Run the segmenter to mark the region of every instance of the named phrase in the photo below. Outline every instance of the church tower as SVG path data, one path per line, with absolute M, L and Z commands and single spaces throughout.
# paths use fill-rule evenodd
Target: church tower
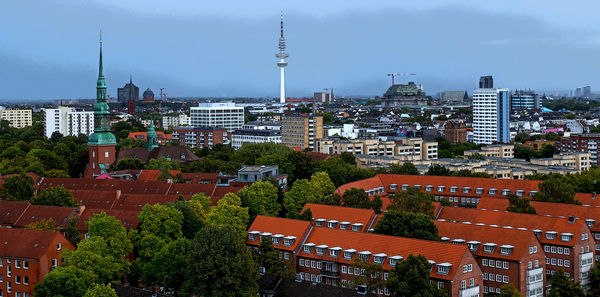
M 102 36 L 100 36 L 100 47 L 99 70 L 99 74 L 97 82 L 97 101 L 94 107 L 94 133 L 90 135 L 88 139 L 89 155 L 89 160 L 85 174 L 85 178 L 93 178 L 108 170 L 115 161 L 116 157 L 116 137 L 111 133 L 110 126 L 110 110 L 107 103 L 106 84 L 104 76 L 102 54 Z
M 153 121 L 151 121 L 151 124 L 149 129 L 147 133 L 146 142 L 145 147 L 150 151 L 151 151 L 155 148 L 158 148 L 158 141 L 157 139 L 158 137 L 154 127 Z

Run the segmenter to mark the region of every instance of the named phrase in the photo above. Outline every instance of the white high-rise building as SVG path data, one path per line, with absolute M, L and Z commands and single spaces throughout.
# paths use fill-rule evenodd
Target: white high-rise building
M 473 141 L 478 144 L 506 143 L 510 143 L 510 97 L 509 90 L 504 88 L 482 88 L 473 90 Z
M 65 136 L 76 136 L 80 134 L 91 135 L 94 130 L 94 115 L 93 111 L 85 111 L 72 108 L 59 106 L 58 108 L 52 109 L 45 109 L 45 134 L 49 139 L 54 132 L 58 132 Z
M 234 130 L 239 129 L 244 125 L 244 108 L 241 106 L 237 106 L 232 102 L 227 102 L 223 103 L 199 103 L 198 107 L 190 107 L 190 120 L 191 126 L 196 127 L 226 128 L 230 132 Z

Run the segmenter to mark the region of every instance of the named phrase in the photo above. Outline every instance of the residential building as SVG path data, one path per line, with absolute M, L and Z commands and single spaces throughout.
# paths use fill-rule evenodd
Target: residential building
M 125 84 L 123 88 L 119 88 L 117 89 L 118 97 L 118 101 L 121 102 L 128 102 L 129 100 L 138 101 L 139 101 L 139 87 L 133 84 L 132 79 L 130 76 L 130 82 Z
M 315 150 L 316 141 L 323 138 L 323 116 L 305 115 L 294 115 L 292 116 L 283 116 L 281 124 L 281 137 L 282 143 L 291 148 L 302 150 L 308 149 L 311 150 Z
M 280 185 L 285 189 L 287 186 L 287 175 L 280 173 L 278 165 L 253 165 L 251 166 L 242 166 L 242 168 L 238 170 L 238 175 L 237 182 L 248 182 L 252 183 L 254 182 L 268 180 L 272 179 L 277 180 L 279 185 Z
M 0 238 L 2 238 L 2 248 L 0 248 L 0 296 L 10 296 L 31 297 L 35 294 L 34 289 L 35 285 L 43 280 L 46 275 L 54 268 L 62 265 L 62 259 L 61 254 L 64 249 L 74 250 L 76 248 L 63 236 L 62 232 L 33 230 L 10 228 L 0 228 Z
M 497 144 L 495 145 L 490 145 L 484 146 L 479 150 L 469 150 L 464 152 L 464 156 L 467 157 L 471 156 L 475 154 L 480 154 L 487 158 L 493 157 L 498 158 L 514 158 L 514 145 L 508 144 Z
M 172 138 L 174 142 L 178 142 L 182 146 L 188 146 L 192 148 L 200 147 L 201 148 L 211 148 L 217 144 L 228 144 L 229 140 L 227 130 L 223 128 L 197 127 L 184 126 L 182 127 L 177 127 L 173 128 Z
M 600 208 L 598 207 L 587 204 L 582 205 L 568 204 L 561 204 L 558 208 L 556 203 L 546 202 L 531 200 L 530 205 L 536 210 L 536 214 L 544 216 L 563 217 L 573 216 L 580 220 L 584 220 L 590 229 L 593 237 L 596 243 L 594 250 L 595 250 L 595 257 L 596 261 L 600 261 Z M 502 211 L 506 210 L 509 205 L 509 201 L 506 199 L 482 198 L 477 207 L 477 209 L 484 210 L 493 210 Z
M 234 131 L 231 136 L 231 140 L 232 148 L 237 150 L 247 143 L 281 143 L 281 132 L 278 130 L 270 130 L 248 129 L 240 129 Z
M 574 168 L 579 172 L 587 170 L 591 168 L 591 161 L 590 163 L 591 153 L 562 153 L 554 155 L 552 158 L 532 158 L 530 161 L 531 164 L 545 166 L 556 166 Z
M 348 287 L 351 281 L 362 272 L 358 269 L 351 266 L 357 259 L 381 265 L 384 271 L 379 277 L 385 282 L 390 272 L 397 263 L 411 255 L 421 254 L 433 265 L 429 279 L 439 287 L 446 289 L 451 297 L 466 296 L 482 296 L 482 272 L 475 259 L 467 247 L 437 242 L 343 230 L 344 227 L 336 222 L 327 226 L 311 228 L 309 222 L 262 216 L 258 216 L 249 228 L 246 244 L 256 248 L 264 238 L 270 238 L 284 260 L 291 259 L 296 267 L 297 280 L 313 282 L 335 286 Z M 389 296 L 390 292 L 385 286 L 377 289 L 377 296 Z M 358 291 L 366 294 L 366 288 L 359 286 Z M 302 234 L 301 236 L 291 234 Z
M 338 225 L 341 230 L 346 230 L 356 232 L 370 232 L 375 226 L 376 218 L 380 217 L 371 209 L 352 208 L 347 207 L 328 205 L 307 203 L 303 208 L 302 212 L 307 211 L 309 208 L 312 215 L 312 224 L 316 227 L 322 227 Z
M 163 116 L 162 121 L 162 125 L 165 129 L 169 129 L 174 127 L 183 126 L 190 126 L 190 117 L 185 114 L 181 114 L 177 116 Z
M 509 123 L 510 107 L 509 105 L 510 99 L 509 89 L 483 88 L 473 90 L 473 124 L 474 142 L 478 144 L 510 143 L 510 127 Z
M 236 106 L 236 104 L 232 102 L 227 102 L 223 103 L 201 103 L 196 107 L 190 107 L 190 122 L 192 127 L 201 127 L 222 128 L 226 129 L 230 132 L 237 129 L 240 129 L 244 123 L 244 108 L 240 106 Z
M 251 121 L 253 122 L 248 122 L 243 125 L 242 129 L 267 130 L 276 130 L 280 131 L 281 129 L 281 123 L 273 121 Z
M 598 150 L 598 143 L 600 143 L 600 133 L 586 133 L 584 134 L 573 134 L 568 137 L 562 137 L 556 146 L 559 152 L 564 153 L 572 153 L 579 152 L 590 153 L 590 158 L 591 164 L 599 165 Z
M 532 232 L 543 246 L 546 257 L 546 273 L 548 277 L 561 268 L 570 279 L 581 282 L 584 289 L 589 288 L 589 272 L 594 264 L 594 251 L 595 243 L 588 226 L 583 220 L 579 220 L 572 216 L 567 218 L 552 217 L 503 211 L 480 210 L 449 207 L 443 207 L 436 218 L 448 221 L 467 222 L 474 224 L 483 224 L 498 228 L 520 228 Z
M 59 106 L 57 109 L 45 109 L 45 134 L 49 139 L 54 132 L 58 132 L 65 136 L 77 136 L 81 134 L 88 136 L 93 133 L 94 125 L 94 111 L 86 111 L 79 109 Z
M 448 222 L 439 220 L 434 222 L 442 241 L 458 245 L 467 245 L 475 257 L 483 272 L 483 295 L 499 294 L 502 287 L 511 283 L 523 296 L 532 297 L 544 297 L 546 257 L 542 246 L 532 231 L 522 229 L 493 227 L 482 224 L 475 224 L 467 222 L 461 223 Z
M 440 103 L 444 105 L 465 105 L 469 104 L 469 97 L 467 92 L 465 91 L 443 91 L 441 94 L 440 99 Z
M 450 120 L 445 122 L 444 127 L 444 138 L 448 141 L 454 144 L 467 142 L 467 128 L 465 125 L 464 121 L 454 120 Z
M 421 138 L 405 138 L 401 140 L 401 146 L 397 146 L 396 149 L 397 155 L 420 155 L 421 159 L 422 160 L 437 159 L 438 155 L 438 143 L 433 141 L 426 141 Z
M 531 90 L 516 90 L 512 95 L 511 93 L 510 107 L 512 111 L 527 110 L 536 110 L 541 108 L 540 98 L 539 98 L 538 94 Z
M 413 82 L 409 82 L 408 84 L 394 84 L 383 94 L 382 99 L 382 105 L 385 107 L 392 107 L 415 106 L 426 106 L 428 102 L 427 98 L 422 85 L 417 85 Z
M 353 154 L 362 155 L 392 156 L 396 154 L 395 149 L 397 144 L 393 141 L 382 141 L 379 139 L 352 139 L 348 140 L 328 138 L 316 140 L 315 152 L 330 154 L 340 154 L 344 152 L 349 152 Z
M 23 128 L 32 125 L 32 110 L 28 109 L 29 110 L 9 109 L 0 110 L 0 120 L 5 120 L 10 123 L 10 127 L 17 128 Z

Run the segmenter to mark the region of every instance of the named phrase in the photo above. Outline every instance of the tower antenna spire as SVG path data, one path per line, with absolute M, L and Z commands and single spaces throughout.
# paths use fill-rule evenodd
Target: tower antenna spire
M 289 57 L 289 54 L 285 52 L 286 46 L 286 41 L 284 35 L 283 14 L 282 10 L 280 17 L 280 36 L 278 46 L 280 51 L 275 56 L 280 59 L 277 65 L 280 69 L 280 103 L 285 103 L 286 98 L 285 97 L 285 80 L 284 69 L 287 65 L 285 58 Z

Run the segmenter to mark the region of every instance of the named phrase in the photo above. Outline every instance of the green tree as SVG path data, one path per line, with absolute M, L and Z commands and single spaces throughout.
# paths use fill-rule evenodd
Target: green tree
M 583 290 L 579 282 L 574 282 L 566 275 L 562 269 L 557 269 L 550 279 L 551 289 L 547 297 L 561 297 L 565 296 L 574 297 L 584 297 L 585 295 Z
M 383 205 L 383 202 L 380 196 L 378 195 L 377 195 L 372 199 L 371 203 L 371 207 L 377 214 L 381 213 Z
M 279 256 L 279 252 L 274 248 L 271 240 L 267 238 L 267 239 L 262 240 L 258 249 L 255 253 L 254 258 L 259 266 L 264 267 L 267 273 L 287 278 L 292 278 L 296 275 L 293 267 L 293 263 L 289 262 L 289 263 L 284 262 Z
M 500 297 L 523 297 L 520 293 L 514 286 L 513 284 L 509 284 L 501 287 L 500 293 L 496 296 Z
M 155 170 L 164 170 L 168 171 L 175 170 L 180 170 L 180 165 L 177 161 L 171 160 L 166 159 L 168 158 L 162 157 L 158 159 L 150 159 L 147 166 L 146 165 L 146 169 Z
M 398 262 L 389 275 L 386 285 L 393 297 L 413 296 L 414 297 L 444 297 L 448 296 L 447 292 L 443 289 L 438 289 L 429 279 L 431 265 L 423 255 L 415 256 L 411 254 L 403 261 Z
M 76 246 L 81 240 L 80 234 L 78 229 L 77 228 L 78 223 L 80 218 L 76 216 L 72 216 L 74 217 L 69 218 L 68 222 L 65 228 L 65 236 L 72 244 Z
M 218 201 L 217 206 L 212 207 L 206 219 L 206 225 L 215 226 L 230 226 L 238 235 L 242 239 L 246 237 L 246 232 L 249 222 L 249 215 L 248 208 L 241 206 L 241 201 L 239 197 L 232 193 L 227 193 L 224 198 Z
M 345 191 L 342 196 L 342 201 L 343 205 L 347 207 L 360 208 L 371 208 L 371 201 L 366 193 L 363 189 L 352 188 Z
M 109 285 L 108 284 L 104 285 L 100 284 L 95 284 L 90 288 L 89 288 L 83 296 L 84 297 L 117 297 L 116 291 Z
M 436 176 L 449 176 L 451 175 L 451 171 L 445 167 L 437 164 L 436 165 L 430 166 L 428 170 L 425 174 L 425 175 Z
M 515 144 L 514 147 L 514 158 L 523 159 L 527 160 L 528 162 L 531 158 L 536 156 L 536 151 L 530 148 L 520 144 Z
M 77 206 L 77 202 L 75 201 L 71 192 L 61 186 L 57 186 L 44 189 L 40 191 L 38 196 L 35 196 L 29 201 L 33 204 L 41 205 L 58 206 L 70 207 Z
M 398 191 L 398 192 L 389 196 L 391 203 L 387 209 L 390 210 L 395 210 L 403 212 L 423 213 L 432 217 L 435 216 L 433 212 L 435 208 L 433 204 L 434 196 L 428 193 L 422 192 L 419 188 L 415 187 L 409 187 L 406 191 Z
M 515 138 L 515 142 L 517 142 L 523 144 L 528 141 L 530 137 L 528 133 L 522 132 L 520 132 L 516 134 Z
M 386 170 L 389 174 L 410 175 L 419 175 L 419 173 L 416 167 L 411 163 L 407 162 L 400 166 L 400 165 L 393 164 Z
M 130 230 L 129 235 L 136 247 L 139 256 L 138 259 L 143 265 L 149 262 L 153 259 L 154 255 L 170 242 L 183 237 L 182 227 L 184 219 L 183 215 L 177 208 L 161 204 L 153 204 L 155 205 L 146 204 L 138 217 L 140 224 L 138 230 Z
M 93 272 L 85 270 L 79 269 L 73 266 L 69 266 L 65 267 L 57 267 L 44 277 L 43 281 L 36 284 L 34 289 L 36 297 L 79 297 L 83 296 L 91 285 L 96 281 L 96 277 Z
M 181 227 L 182 234 L 185 238 L 192 239 L 199 230 L 204 226 L 204 222 L 205 218 L 208 213 L 210 206 L 210 198 L 207 197 L 202 193 L 193 195 L 196 197 L 189 200 L 181 200 L 167 204 L 170 206 L 180 211 L 183 216 L 183 219 Z M 194 199 L 204 199 L 205 196 L 209 203 L 207 207 L 202 203 L 206 203 L 205 200 L 202 201 Z M 199 198 L 201 194 L 202 198 Z
M 467 159 L 472 160 L 485 160 L 486 158 L 485 156 L 479 153 L 475 153 L 470 155 L 467 157 Z
M 543 144 L 542 147 L 541 152 L 540 150 L 539 154 L 541 158 L 552 158 L 554 155 L 555 154 L 559 153 L 558 149 L 553 145 L 551 144 Z
M 394 210 L 388 210 L 375 227 L 374 233 L 412 238 L 436 241 L 439 240 L 438 231 L 430 216 L 421 213 L 401 212 Z
M 507 197 L 509 201 L 509 205 L 506 210 L 510 212 L 522 213 L 531 214 L 536 214 L 536 212 L 533 206 L 532 207 L 528 198 L 520 198 L 514 194 L 510 193 Z
M 577 204 L 581 204 L 579 201 L 575 200 L 575 193 L 574 189 L 572 185 L 563 181 L 560 177 L 552 177 L 538 184 L 539 192 L 534 195 L 533 199 L 540 201 L 558 203 Z
M 310 200 L 307 202 L 314 203 L 332 205 L 339 205 L 339 202 L 335 201 L 333 197 L 333 193 L 335 190 L 335 186 L 329 176 L 326 172 L 316 172 L 311 176 L 310 180 L 310 184 L 311 190 L 314 196 L 314 200 Z
M 54 221 L 55 220 L 51 218 L 49 219 L 44 219 L 34 222 L 31 223 L 25 226 L 25 229 L 32 230 L 56 231 L 60 230 L 59 229 L 59 228 Z
M 346 183 L 350 182 L 353 178 L 357 171 L 356 167 L 352 165 L 345 162 L 341 157 L 337 156 L 338 157 L 331 157 L 324 161 L 320 162 L 317 171 L 321 171 L 326 172 L 336 187 L 338 187 Z
M 340 156 L 344 162 L 345 162 L 351 165 L 356 165 L 356 159 L 354 155 L 352 153 L 348 152 L 343 152 Z
M 356 258 L 350 265 L 348 269 L 353 269 L 349 271 L 360 271 L 359 275 L 355 275 L 350 281 L 349 286 L 354 289 L 360 286 L 366 286 L 367 292 L 375 291 L 379 288 L 382 288 L 385 284 L 383 277 L 383 269 L 381 265 L 367 261 Z
M 281 206 L 278 202 L 278 189 L 271 183 L 267 181 L 259 181 L 245 187 L 236 194 L 241 198 L 242 206 L 249 208 L 250 221 L 253 221 L 257 215 L 261 215 L 274 216 L 278 215 L 281 210 Z
M 209 225 L 200 230 L 192 242 L 185 269 L 186 279 L 180 295 L 185 296 L 195 295 L 208 297 L 213 296 L 217 297 L 237 296 L 244 297 L 256 296 L 258 289 L 257 281 L 259 276 L 257 266 L 239 234 L 238 231 L 228 226 L 213 226 Z
M 144 281 L 150 284 L 155 284 L 164 286 L 171 289 L 177 293 L 183 285 L 186 278 L 186 274 L 185 268 L 188 264 L 187 261 L 191 246 L 191 241 L 185 238 L 180 238 L 170 242 L 159 250 L 149 264 L 145 266 L 142 272 Z
M 25 201 L 29 201 L 33 197 L 34 193 L 34 182 L 33 178 L 29 176 L 24 174 L 20 174 L 20 175 L 9 177 L 4 181 L 3 189 L 8 196 L 10 200 Z
M 312 191 L 310 183 L 307 179 L 300 179 L 295 182 L 289 191 L 284 194 L 284 204 L 287 211 L 287 218 L 298 218 L 304 206 L 307 202 L 316 200 Z
M 310 208 L 307 208 L 307 209 L 303 211 L 297 219 L 302 220 L 308 221 L 312 221 L 313 217 L 312 212 Z
M 589 272 L 588 274 L 590 283 L 589 282 L 590 288 L 590 289 L 587 293 L 586 297 L 591 297 L 600 296 L 600 264 L 596 263 Z

